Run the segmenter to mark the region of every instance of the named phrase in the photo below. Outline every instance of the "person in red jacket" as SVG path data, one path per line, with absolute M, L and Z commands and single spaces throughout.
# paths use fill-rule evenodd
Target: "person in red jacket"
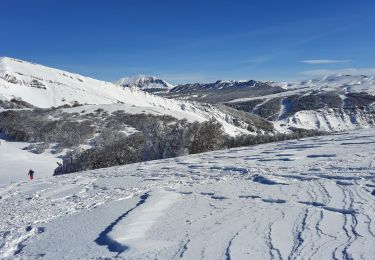
M 29 179 L 32 180 L 33 180 L 34 172 L 31 168 L 28 173 Z

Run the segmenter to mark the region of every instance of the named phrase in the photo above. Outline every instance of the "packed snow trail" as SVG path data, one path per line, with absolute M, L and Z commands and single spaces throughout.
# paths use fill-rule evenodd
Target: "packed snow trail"
M 375 164 L 375 129 L 365 129 L 346 133 L 238 148 L 164 160 L 154 161 L 77 173 L 27 182 L 16 183 L 0 189 L 0 258 L 84 259 L 101 258 L 148 259 L 372 259 L 375 254 Z M 113 250 L 112 245 L 120 246 Z

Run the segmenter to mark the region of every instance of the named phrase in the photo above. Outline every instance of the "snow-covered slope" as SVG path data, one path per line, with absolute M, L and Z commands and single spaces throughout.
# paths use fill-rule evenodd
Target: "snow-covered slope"
M 47 107 L 58 106 L 75 102 L 91 104 L 125 103 L 129 105 L 146 106 L 152 106 L 155 104 L 166 104 L 165 100 L 156 96 L 148 95 L 136 89 L 125 89 L 117 85 L 107 82 L 97 80 L 72 73 L 47 67 L 40 65 L 5 57 L 0 59 L 0 94 L 8 98 L 15 97 L 19 97 L 33 105 L 40 107 Z
M 329 131 L 340 131 L 366 127 L 374 125 L 375 121 L 375 81 L 374 77 L 359 75 L 332 75 L 319 79 L 309 80 L 293 83 L 272 83 L 272 85 L 282 87 L 285 91 L 276 94 L 264 95 L 258 97 L 242 98 L 232 100 L 226 104 L 238 109 L 257 114 L 270 120 L 274 121 L 276 128 L 280 131 L 286 131 L 289 127 L 293 127 Z
M 0 189 L 0 259 L 62 259 L 100 259 L 117 257 L 127 259 L 353 259 L 372 259 L 375 254 L 375 167 L 375 128 L 353 132 L 214 152 L 192 156 L 129 165 L 36 180 L 32 182 L 21 182 Z
M 29 146 L 29 144 L 24 142 L 13 142 L 6 139 L 7 138 L 0 133 L 0 187 L 8 185 L 11 183 L 22 181 L 27 179 L 27 174 L 30 169 L 37 169 L 39 177 L 50 177 L 57 166 L 56 162 L 62 162 L 61 157 L 60 159 L 61 154 L 56 154 L 48 153 L 38 154 L 32 153 L 27 150 L 24 150 L 24 148 Z
M 300 82 L 292 82 L 288 83 L 284 82 L 280 83 L 273 83 L 286 89 L 300 89 L 309 88 L 310 90 L 331 91 L 341 91 L 345 93 L 356 92 L 365 92 L 369 94 L 375 94 L 375 79 L 373 76 L 359 75 L 350 75 L 336 74 L 332 75 L 328 75 L 322 78 L 318 79 L 305 80 Z
M 173 85 L 161 79 L 151 76 L 141 75 L 137 75 L 139 76 L 128 77 L 122 78 L 114 83 L 117 84 L 126 88 L 132 87 L 140 89 L 145 91 L 152 92 L 167 92 L 174 87 Z
M 371 76 L 361 75 L 344 75 L 338 74 L 336 75 L 329 75 L 319 79 L 314 79 L 297 82 L 274 82 L 269 84 L 283 88 L 283 89 L 287 91 L 279 93 L 263 95 L 263 98 L 271 98 L 287 96 L 299 94 L 304 94 L 310 92 L 322 93 L 331 92 L 339 92 L 340 94 L 365 92 L 371 95 L 375 95 L 375 77 Z M 248 98 L 243 98 L 235 99 L 229 102 L 239 102 L 252 100 L 261 98 L 259 97 L 252 97 Z
M 327 132 L 344 131 L 362 128 L 366 128 L 374 126 L 375 122 L 375 113 L 367 113 L 360 109 L 348 110 L 323 109 L 321 110 L 311 110 L 299 111 L 294 114 L 287 117 L 274 122 L 274 126 L 278 131 L 283 132 L 290 127 L 301 128 L 305 129 L 326 131 Z
M 11 58 L 4 57 L 0 59 L 0 99 L 6 99 L 19 98 L 35 106 L 45 108 L 67 104 L 73 104 L 77 102 L 81 104 L 89 104 L 97 106 L 104 105 L 107 109 L 112 105 L 119 110 L 130 110 L 134 113 L 153 113 L 170 115 L 180 119 L 185 118 L 191 122 L 196 121 L 200 122 L 208 120 L 213 117 L 223 124 L 223 128 L 228 134 L 233 135 L 244 133 L 249 133 L 244 125 L 244 129 L 227 122 L 231 116 L 226 114 L 210 105 L 204 106 L 185 101 L 169 99 L 157 96 L 140 90 L 136 88 L 125 88 L 119 85 L 90 78 L 60 70 L 51 68 L 36 64 Z

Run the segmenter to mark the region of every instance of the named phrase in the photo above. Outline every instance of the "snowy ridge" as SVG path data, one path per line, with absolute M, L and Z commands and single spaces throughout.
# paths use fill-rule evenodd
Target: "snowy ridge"
M 97 80 L 72 73 L 47 67 L 40 65 L 5 57 L 0 59 L 0 93 L 9 98 L 14 97 L 18 97 L 29 103 L 39 107 L 49 107 L 78 102 L 82 104 L 105 104 L 122 102 L 131 105 L 150 106 L 154 103 L 165 103 L 164 99 L 146 94 L 135 89 L 125 89 L 117 85 L 107 82 Z
M 251 80 L 218 80 L 217 82 L 211 83 L 203 84 L 205 83 L 197 83 L 191 84 L 179 85 L 172 89 L 171 92 L 176 93 L 182 92 L 186 92 L 203 91 L 221 90 L 230 89 L 235 89 L 253 87 L 257 84 L 257 81 Z
M 375 252 L 375 202 L 374 163 L 375 131 L 373 128 L 346 133 L 219 151 L 197 155 L 96 170 L 14 184 L 0 189 L 1 202 L 0 209 L 0 257 L 4 259 L 32 259 L 36 258 L 57 259 L 65 258 L 76 259 L 106 258 L 147 259 L 372 259 Z
M 322 78 L 318 79 L 305 80 L 300 82 L 289 82 L 273 83 L 273 85 L 282 87 L 289 90 L 296 89 L 300 89 L 309 88 L 309 90 L 332 91 L 342 91 L 343 93 L 360 92 L 365 92 L 371 94 L 375 94 L 375 79 L 373 76 L 359 75 L 349 75 L 336 74 L 332 75 L 327 75 Z
M 306 80 L 299 82 L 276 82 L 268 83 L 275 87 L 280 87 L 288 91 L 279 93 L 267 95 L 263 95 L 262 98 L 271 98 L 287 96 L 298 94 L 304 94 L 310 92 L 327 92 L 336 91 L 342 94 L 349 93 L 356 93 L 365 92 L 372 95 L 375 95 L 375 77 L 371 76 L 361 75 L 343 75 L 340 74 L 336 75 L 329 75 L 324 77 L 320 79 L 316 79 Z M 258 99 L 261 97 L 250 97 L 248 98 L 243 98 L 235 99 L 230 101 L 231 103 L 247 101 L 252 100 Z
M 322 78 L 293 83 L 272 83 L 272 85 L 281 87 L 286 90 L 280 93 L 264 95 L 258 97 L 240 98 L 229 101 L 228 104 L 232 106 L 249 104 L 250 110 L 252 102 L 257 104 L 252 107 L 251 112 L 272 110 L 276 116 L 272 119 L 277 130 L 281 132 L 287 132 L 289 127 L 320 130 L 331 132 L 332 131 L 342 131 L 373 126 L 375 121 L 375 78 L 363 75 L 330 75 Z M 264 106 L 268 102 L 273 102 L 274 106 Z
M 227 115 L 212 106 L 203 106 L 189 102 L 163 98 L 140 90 L 136 88 L 125 88 L 115 84 L 98 80 L 72 73 L 24 61 L 4 57 L 0 59 L 0 98 L 9 100 L 12 98 L 19 98 L 35 106 L 44 108 L 60 106 L 66 104 L 73 104 L 77 102 L 81 104 L 90 104 L 97 107 L 104 106 L 107 108 L 115 107 L 119 110 L 132 111 L 132 113 L 140 113 L 163 114 L 170 115 L 179 119 L 185 118 L 191 122 L 197 121 L 202 122 L 208 120 L 213 116 L 222 124 L 224 129 L 228 134 L 233 135 L 244 133 L 250 133 L 244 128 L 238 127 L 226 122 Z
M 122 78 L 114 83 L 116 84 L 125 87 L 132 87 L 147 91 L 155 90 L 156 91 L 168 91 L 174 87 L 173 85 L 161 79 L 152 76 L 138 75 L 139 76 L 128 77 Z

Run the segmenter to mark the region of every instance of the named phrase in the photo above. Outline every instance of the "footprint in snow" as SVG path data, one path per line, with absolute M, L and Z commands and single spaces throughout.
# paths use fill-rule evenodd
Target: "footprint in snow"
M 213 199 L 218 200 L 222 200 L 229 199 L 227 197 L 223 196 L 214 195 L 210 197 Z
M 335 154 L 310 154 L 312 155 L 308 155 L 305 157 L 310 158 L 330 158 L 338 156 Z
M 216 193 L 212 192 L 202 192 L 199 194 L 206 196 L 212 196 Z
M 189 165 L 188 168 L 203 168 L 206 166 L 200 165 Z
M 321 207 L 324 209 L 328 211 L 335 212 L 339 213 L 352 215 L 358 213 L 355 210 L 350 208 L 346 209 L 341 209 L 330 207 L 324 206 L 326 207 Z
M 259 162 L 265 162 L 280 161 L 294 161 L 294 159 L 290 158 L 279 158 L 275 159 L 258 159 Z
M 325 204 L 318 202 L 314 202 L 300 201 L 299 203 L 303 204 L 317 207 L 321 207 L 325 206 Z
M 337 181 L 336 184 L 343 186 L 349 186 L 354 184 L 350 182 L 341 181 Z
M 45 231 L 45 227 L 38 227 L 36 231 L 37 231 L 38 234 L 44 233 Z
M 182 191 L 178 192 L 179 194 L 186 195 L 190 195 L 194 192 L 187 192 L 189 191 L 183 192 L 185 191 Z
M 280 182 L 275 181 L 269 178 L 259 175 L 255 175 L 252 180 L 255 182 L 260 183 L 266 185 L 288 185 L 288 184 Z
M 346 215 L 347 214 L 352 215 L 357 213 L 354 209 L 350 208 L 345 209 L 341 209 L 327 206 L 325 204 L 317 202 L 308 202 L 300 201 L 301 205 L 302 204 L 308 205 L 316 207 L 329 211 L 339 213 Z
M 271 203 L 282 204 L 287 202 L 286 200 L 278 199 L 262 199 L 263 202 Z
M 280 153 L 282 154 L 277 154 L 274 156 L 281 157 L 286 157 L 293 156 L 296 154 L 288 153 Z
M 239 198 L 242 199 L 253 199 L 262 198 L 260 196 L 252 195 L 240 195 Z
M 40 234 L 44 232 L 45 232 L 45 227 L 38 227 L 35 229 L 31 226 L 30 225 L 26 227 L 25 230 L 27 232 L 32 232 L 30 231 L 35 230 L 36 232 L 36 233 Z

